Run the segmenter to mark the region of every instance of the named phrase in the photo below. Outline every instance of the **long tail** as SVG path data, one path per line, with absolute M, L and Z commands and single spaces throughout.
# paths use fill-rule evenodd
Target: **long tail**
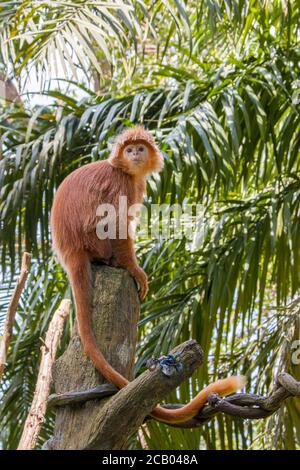
M 98 347 L 92 328 L 90 311 L 91 307 L 92 278 L 90 261 L 88 257 L 85 253 L 79 254 L 77 254 L 68 258 L 65 262 L 66 269 L 71 283 L 76 305 L 76 312 L 80 337 L 82 342 L 85 354 L 90 358 L 98 371 L 110 382 L 114 384 L 119 388 L 125 387 L 130 382 L 116 371 L 107 361 Z
M 176 423 L 183 422 L 197 415 L 207 401 L 209 394 L 213 392 L 217 393 L 221 396 L 226 396 L 234 393 L 245 385 L 246 381 L 245 376 L 233 376 L 219 380 L 210 384 L 202 390 L 187 404 L 181 408 L 169 410 L 158 405 L 151 413 L 152 416 L 166 423 Z
M 87 255 L 83 254 L 70 257 L 66 266 L 71 283 L 76 304 L 76 309 L 79 332 L 83 345 L 85 354 L 91 359 L 96 368 L 107 380 L 120 388 L 124 387 L 130 382 L 115 370 L 107 361 L 98 347 L 92 328 L 90 311 L 91 309 L 91 271 L 90 262 Z M 235 392 L 245 384 L 245 378 L 241 376 L 233 376 L 228 378 L 217 381 L 209 385 L 197 394 L 191 402 L 179 409 L 165 409 L 158 405 L 152 410 L 151 415 L 161 421 L 168 423 L 174 423 L 186 421 L 194 416 L 199 412 L 206 402 L 210 393 L 215 392 L 222 396 L 226 396 Z

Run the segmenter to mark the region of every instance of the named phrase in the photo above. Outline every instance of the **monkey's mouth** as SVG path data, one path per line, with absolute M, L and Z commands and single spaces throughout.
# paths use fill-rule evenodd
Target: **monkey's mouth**
M 141 157 L 134 157 L 133 156 L 132 161 L 137 164 L 143 163 L 143 158 Z

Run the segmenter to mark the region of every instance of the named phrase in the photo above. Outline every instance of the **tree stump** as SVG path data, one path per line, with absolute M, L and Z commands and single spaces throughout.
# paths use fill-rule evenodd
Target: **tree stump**
M 99 265 L 93 265 L 93 276 L 94 282 L 92 306 L 92 316 L 93 328 L 97 342 L 108 362 L 129 380 L 133 380 L 133 373 L 137 332 L 137 326 L 140 310 L 140 303 L 136 286 L 134 280 L 126 270 Z M 107 399 L 94 399 L 82 403 L 62 406 L 57 408 L 54 435 L 45 445 L 43 449 L 83 449 L 88 448 L 94 420 L 101 407 L 105 406 Z M 55 393 L 60 394 L 73 391 L 79 392 L 92 389 L 106 382 L 95 369 L 91 361 L 84 354 L 76 326 L 66 352 L 55 362 L 53 373 Z

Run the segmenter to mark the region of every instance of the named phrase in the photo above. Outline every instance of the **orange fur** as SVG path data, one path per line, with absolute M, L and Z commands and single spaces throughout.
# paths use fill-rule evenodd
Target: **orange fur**
M 51 213 L 51 224 L 54 249 L 69 278 L 75 299 L 77 317 L 80 335 L 86 355 L 91 358 L 97 370 L 110 382 L 121 388 L 128 384 L 128 380 L 111 367 L 99 349 L 92 330 L 90 314 L 91 286 L 91 261 L 100 261 L 109 265 L 122 267 L 128 270 L 136 280 L 140 288 L 141 300 L 145 297 L 148 289 L 146 273 L 137 263 L 133 241 L 128 237 L 124 239 L 118 238 L 118 224 L 117 228 L 117 238 L 101 240 L 97 237 L 96 230 L 97 219 L 96 208 L 102 203 L 110 203 L 117 209 L 120 195 L 127 196 L 128 206 L 142 202 L 146 185 L 145 181 L 146 175 L 163 168 L 163 159 L 152 135 L 139 125 L 123 132 L 117 139 L 109 159 L 85 165 L 71 173 L 62 183 L 56 193 Z M 213 391 L 225 396 L 234 392 L 243 384 L 242 377 L 231 377 L 212 384 L 198 394 L 191 402 L 180 409 L 168 410 L 158 406 L 152 412 L 152 416 L 165 422 L 177 422 L 184 421 L 197 414 L 207 400 L 208 393 Z M 124 157 L 123 150 L 126 145 L 132 142 L 145 144 L 149 150 L 149 157 L 140 166 Z

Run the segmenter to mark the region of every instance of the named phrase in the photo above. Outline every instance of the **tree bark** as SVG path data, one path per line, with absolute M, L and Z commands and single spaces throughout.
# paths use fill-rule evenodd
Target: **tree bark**
M 168 376 L 163 374 L 159 365 L 153 370 L 146 371 L 107 401 L 100 411 L 94 416 L 94 420 L 91 424 L 91 430 L 88 443 L 84 448 L 86 449 L 117 450 L 126 448 L 127 437 L 136 432 L 143 422 L 146 416 L 150 414 L 154 407 L 165 398 L 165 396 L 191 375 L 198 366 L 202 363 L 203 355 L 201 348 L 194 340 L 189 340 L 174 349 L 171 354 L 180 354 L 180 361 L 183 368 L 179 371 L 174 368 L 172 375 Z
M 106 384 L 91 362 L 83 353 L 81 342 L 75 327 L 69 346 L 64 354 L 56 361 L 53 372 L 56 395 L 51 396 L 50 403 L 57 406 L 54 435 L 42 448 L 49 450 L 70 450 L 98 449 L 106 450 L 126 448 L 128 437 L 139 429 L 145 418 L 161 400 L 191 374 L 201 364 L 203 355 L 201 349 L 195 341 L 188 341 L 175 348 L 172 354 L 179 354 L 182 368 L 171 367 L 170 375 L 165 375 L 158 364 L 132 381 L 138 321 L 140 306 L 136 285 L 132 278 L 126 270 L 102 266 L 93 266 L 94 283 L 92 307 L 92 323 L 97 342 L 108 361 L 121 373 L 131 381 L 126 387 L 118 391 L 110 384 Z M 114 394 L 114 397 L 102 398 Z
M 151 413 L 156 404 L 161 403 L 168 393 L 189 377 L 202 362 L 203 354 L 199 345 L 193 339 L 176 347 L 171 353 L 176 356 L 182 367 L 170 367 L 166 376 L 160 366 L 160 361 L 154 361 L 154 367 L 132 380 L 135 355 L 137 324 L 139 316 L 139 302 L 136 285 L 127 271 L 105 266 L 93 266 L 94 281 L 92 311 L 93 329 L 99 346 L 110 363 L 131 381 L 126 387 L 119 391 L 111 384 L 106 383 L 83 352 L 80 339 L 76 327 L 67 350 L 56 362 L 54 368 L 55 393 L 49 399 L 49 405 L 57 407 L 54 435 L 44 446 L 44 450 L 83 450 L 87 449 L 100 450 L 126 449 L 129 436 L 136 432 Z M 210 394 L 208 402 L 195 417 L 182 423 L 172 425 L 183 428 L 193 428 L 202 426 L 220 412 L 246 419 L 261 419 L 275 412 L 287 397 L 300 394 L 300 383 L 287 374 L 281 374 L 278 380 L 278 389 L 269 397 L 240 393 L 222 399 L 216 394 Z M 179 404 L 163 405 L 167 408 L 175 408 L 183 406 Z
M 97 342 L 108 361 L 129 380 L 133 380 L 133 373 L 137 332 L 137 326 L 140 310 L 140 303 L 135 282 L 128 272 L 122 269 L 93 265 L 94 284 L 92 306 L 92 323 Z M 54 435 L 43 448 L 49 449 L 83 449 L 89 446 L 93 424 L 108 399 L 94 399 L 81 404 L 57 407 Z M 78 392 L 93 389 L 106 382 L 96 370 L 91 362 L 84 354 L 76 326 L 66 352 L 55 362 L 53 373 L 56 394 L 63 394 L 67 392 Z

